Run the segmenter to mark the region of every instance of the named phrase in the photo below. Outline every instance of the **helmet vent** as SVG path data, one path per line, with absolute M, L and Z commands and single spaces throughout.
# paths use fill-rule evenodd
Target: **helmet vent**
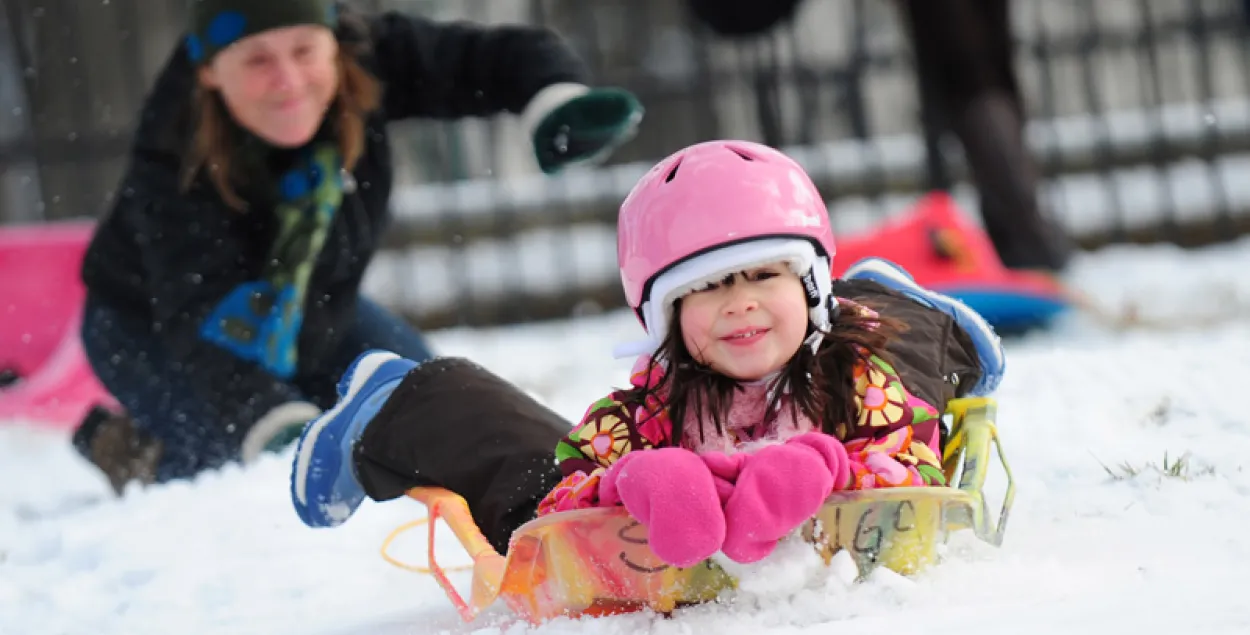
M 736 154 L 746 161 L 754 161 L 755 157 L 750 155 L 745 151 L 741 149 L 731 146 L 726 146 L 729 150 Z
M 665 183 L 669 183 L 673 181 L 677 173 L 680 166 L 680 161 L 677 161 L 667 175 L 665 179 Z

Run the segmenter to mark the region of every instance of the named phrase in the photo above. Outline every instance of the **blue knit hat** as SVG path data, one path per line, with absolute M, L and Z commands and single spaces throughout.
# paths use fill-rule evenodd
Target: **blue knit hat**
M 307 24 L 323 26 L 334 29 L 337 23 L 337 10 L 333 0 L 189 0 L 188 13 L 189 21 L 186 40 L 187 52 L 194 63 L 207 63 L 215 54 L 238 40 L 270 29 Z

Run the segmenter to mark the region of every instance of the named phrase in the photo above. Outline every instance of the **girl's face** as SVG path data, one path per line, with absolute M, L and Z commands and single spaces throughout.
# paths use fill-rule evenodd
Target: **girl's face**
M 307 143 L 318 130 L 338 88 L 337 42 L 331 30 L 320 26 L 304 25 L 269 30 L 240 40 L 215 55 L 211 63 L 201 70 L 200 81 L 205 87 L 217 90 L 237 123 L 274 146 L 288 148 L 299 147 Z
M 685 348 L 695 360 L 726 376 L 741 381 L 759 380 L 780 369 L 795 355 L 805 338 L 808 324 L 808 308 L 802 282 L 785 263 L 776 263 L 733 274 L 718 282 L 684 297 L 680 306 L 680 322 Z

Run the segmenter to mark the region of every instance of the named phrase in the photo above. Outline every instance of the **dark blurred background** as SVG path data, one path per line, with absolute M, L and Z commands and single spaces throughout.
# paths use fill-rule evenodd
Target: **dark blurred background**
M 594 69 L 596 82 L 633 89 L 648 110 L 640 135 L 602 167 L 552 178 L 539 175 L 516 118 L 402 125 L 394 143 L 398 166 L 394 229 L 366 284 L 367 292 L 426 328 L 507 323 L 588 313 L 623 305 L 615 264 L 615 207 L 650 163 L 693 141 L 730 137 L 761 141 L 789 151 L 806 166 L 827 197 L 836 231 L 859 232 L 906 209 L 925 190 L 950 189 L 974 218 L 977 207 L 959 144 L 940 132 L 922 107 L 913 45 L 897 4 L 888 0 L 804 0 L 795 14 L 764 34 L 731 39 L 713 33 L 678 0 L 393 0 L 355 3 L 368 10 L 393 8 L 437 18 L 547 24 L 568 38 Z M 1230 0 L 1010 0 L 1011 60 L 1027 117 L 1026 138 L 1043 176 L 1039 194 L 1043 205 L 1085 250 L 1120 242 L 1171 242 L 1190 248 L 1250 233 L 1250 52 L 1244 3 Z M 0 0 L 0 223 L 15 224 L 93 218 L 106 209 L 124 166 L 131 128 L 149 84 L 179 37 L 185 0 Z

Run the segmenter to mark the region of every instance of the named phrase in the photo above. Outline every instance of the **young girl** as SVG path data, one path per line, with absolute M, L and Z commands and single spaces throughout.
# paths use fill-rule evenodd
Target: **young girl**
M 663 160 L 642 178 L 621 206 L 617 252 L 627 299 L 647 331 L 631 386 L 595 403 L 572 432 L 549 412 L 500 379 L 462 360 L 437 360 L 420 365 L 383 351 L 363 355 L 341 385 L 339 406 L 306 428 L 294 463 L 292 491 L 296 511 L 309 526 L 334 526 L 346 520 L 366 495 L 380 501 L 397 496 L 415 485 L 441 485 L 464 496 L 484 533 L 502 553 L 513 530 L 536 514 L 620 503 L 647 528 L 656 555 L 676 566 L 690 566 L 719 551 L 740 562 L 753 562 L 769 554 L 778 540 L 813 515 L 830 492 L 838 489 L 942 484 L 940 412 L 951 397 L 991 392 L 1005 365 L 998 339 L 978 315 L 950 299 L 919 288 L 906 274 L 879 259 L 858 263 L 839 281 L 830 275 L 835 248 L 825 205 L 809 178 L 795 162 L 771 148 L 747 142 L 719 141 L 693 145 Z

